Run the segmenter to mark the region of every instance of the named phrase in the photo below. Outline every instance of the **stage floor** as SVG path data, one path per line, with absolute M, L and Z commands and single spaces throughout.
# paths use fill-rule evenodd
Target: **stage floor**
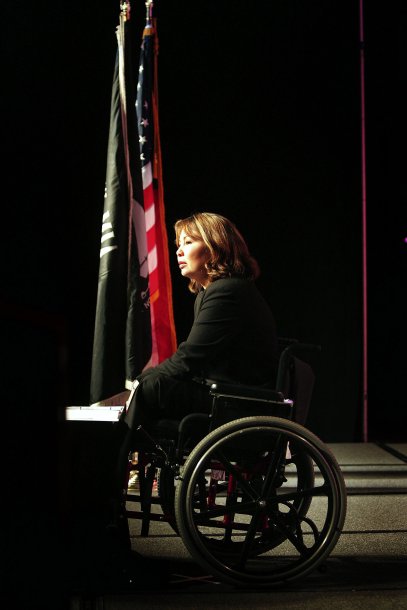
M 300 581 L 274 591 L 259 591 L 237 590 L 231 586 L 218 582 L 194 563 L 181 540 L 167 523 L 152 522 L 149 537 L 140 537 L 140 521 L 130 520 L 132 548 L 143 556 L 155 575 L 133 592 L 111 592 L 92 596 L 72 595 L 71 610 L 86 608 L 84 604 L 90 602 L 105 610 L 125 610 L 135 607 L 139 610 L 161 608 L 171 609 L 186 608 L 233 608 L 237 610 L 276 608 L 342 608 L 407 608 L 407 443 L 388 444 L 360 443 L 327 444 L 335 455 L 344 475 L 348 494 L 348 510 L 343 531 L 335 548 L 321 570 L 317 570 Z M 136 502 L 128 504 L 134 511 Z M 160 508 L 155 505 L 154 510 L 160 512 Z

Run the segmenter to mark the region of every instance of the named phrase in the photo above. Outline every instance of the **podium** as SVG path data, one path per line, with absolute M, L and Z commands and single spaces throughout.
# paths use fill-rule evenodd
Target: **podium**
M 117 492 L 118 486 L 116 471 L 120 447 L 128 427 L 118 420 L 124 406 L 119 406 L 77 406 L 67 407 L 65 411 L 65 419 L 60 425 L 60 504 L 61 528 L 67 562 L 66 571 L 74 588 L 87 589 L 103 584 L 111 576 L 120 555 L 126 553 L 130 543 L 126 526 L 126 532 L 117 527 Z

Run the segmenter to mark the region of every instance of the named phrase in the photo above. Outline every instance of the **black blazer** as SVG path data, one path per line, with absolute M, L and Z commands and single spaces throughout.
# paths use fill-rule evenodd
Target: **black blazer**
M 278 358 L 278 346 L 275 323 L 273 314 L 253 282 L 249 280 L 238 278 L 218 279 L 198 293 L 194 306 L 194 321 L 187 340 L 181 343 L 175 353 L 156 367 L 154 372 L 184 379 L 196 377 L 254 385 L 269 383 L 274 387 Z

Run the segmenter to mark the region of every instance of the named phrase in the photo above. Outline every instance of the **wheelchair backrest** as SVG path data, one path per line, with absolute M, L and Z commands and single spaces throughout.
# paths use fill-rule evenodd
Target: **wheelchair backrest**
M 292 400 L 294 404 L 293 420 L 298 423 L 304 425 L 307 419 L 315 381 L 315 374 L 310 364 L 294 355 L 295 352 L 320 351 L 320 346 L 292 342 L 292 343 L 283 349 L 280 356 L 276 385 L 276 389 L 282 393 L 284 397 Z

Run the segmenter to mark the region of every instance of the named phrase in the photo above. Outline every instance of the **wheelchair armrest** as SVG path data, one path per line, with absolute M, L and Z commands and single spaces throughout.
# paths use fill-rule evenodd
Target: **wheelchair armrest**
M 272 389 L 255 386 L 251 386 L 239 384 L 230 384 L 230 383 L 206 380 L 206 383 L 209 387 L 209 393 L 213 396 L 220 396 L 258 400 L 263 400 L 277 402 L 279 403 L 284 402 L 284 397 L 282 393 Z

